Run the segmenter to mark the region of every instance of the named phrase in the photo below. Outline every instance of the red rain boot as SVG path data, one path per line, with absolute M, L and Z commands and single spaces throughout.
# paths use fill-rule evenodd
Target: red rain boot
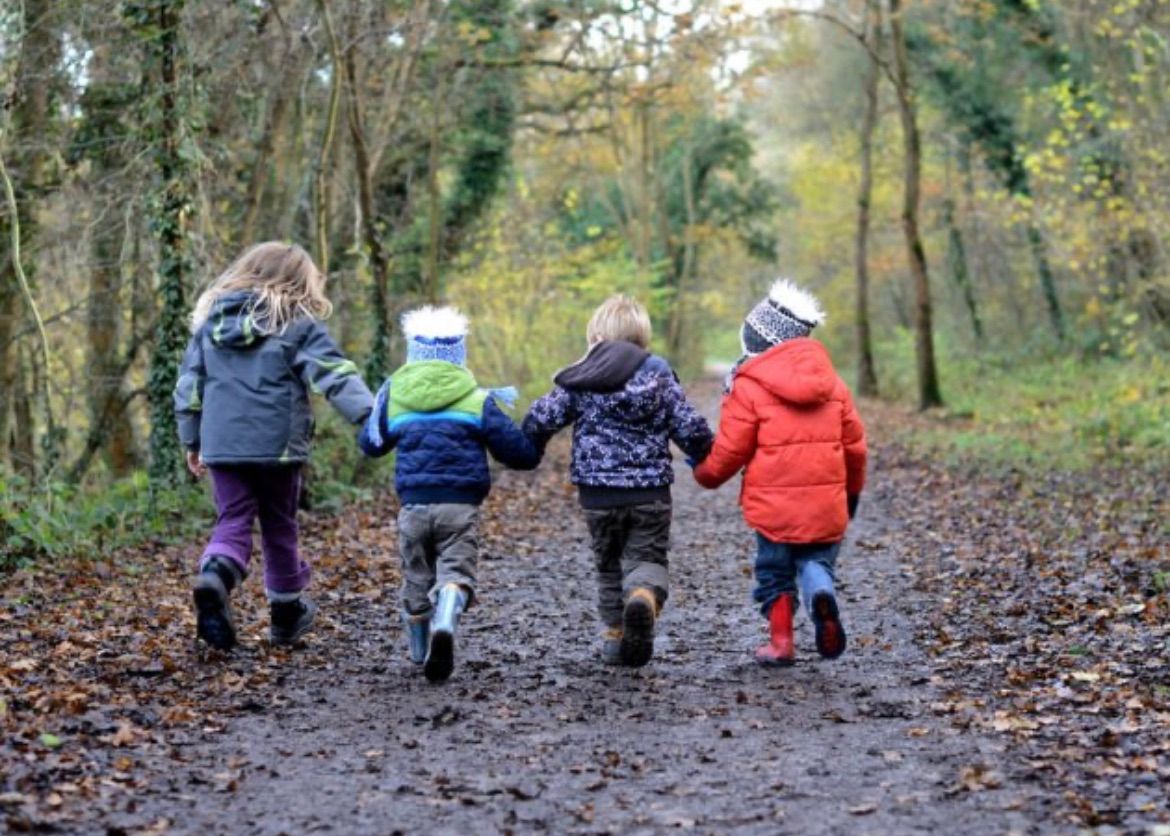
M 770 642 L 758 649 L 755 654 L 756 661 L 762 666 L 790 666 L 794 664 L 793 617 L 793 596 L 789 594 L 782 594 L 774 602 L 769 612 Z

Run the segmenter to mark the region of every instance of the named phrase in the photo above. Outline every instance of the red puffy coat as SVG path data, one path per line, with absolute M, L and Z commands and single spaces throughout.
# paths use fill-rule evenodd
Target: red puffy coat
M 864 428 L 847 387 L 835 371 L 825 347 L 811 338 L 789 340 L 743 364 L 736 373 L 731 393 L 724 398 L 718 434 L 709 457 L 695 469 L 695 477 L 704 487 L 716 488 L 746 467 L 739 498 L 747 524 L 770 540 L 783 543 L 825 543 L 843 540 L 848 523 L 847 496 L 860 494 L 864 486 L 867 454 Z

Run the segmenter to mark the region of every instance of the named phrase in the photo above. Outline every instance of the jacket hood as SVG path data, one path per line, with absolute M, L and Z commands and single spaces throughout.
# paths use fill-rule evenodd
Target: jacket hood
M 830 400 L 837 384 L 838 377 L 827 351 L 821 343 L 810 338 L 798 338 L 786 342 L 744 363 L 736 375 L 750 378 L 780 399 L 792 404 L 803 405 L 821 404 Z
M 240 349 L 254 347 L 266 334 L 262 325 L 258 324 L 253 312 L 255 297 L 248 292 L 236 292 L 228 294 L 217 300 L 209 315 L 206 326 L 209 330 L 210 339 L 217 347 Z
M 627 383 L 650 356 L 650 352 L 628 341 L 602 341 L 593 345 L 582 359 L 558 372 L 554 377 L 554 383 L 565 389 L 571 390 L 607 393 L 618 391 Z
M 429 360 L 407 363 L 391 376 L 391 399 L 411 412 L 435 412 L 451 406 L 477 389 L 477 383 L 471 372 L 465 368 L 445 361 Z

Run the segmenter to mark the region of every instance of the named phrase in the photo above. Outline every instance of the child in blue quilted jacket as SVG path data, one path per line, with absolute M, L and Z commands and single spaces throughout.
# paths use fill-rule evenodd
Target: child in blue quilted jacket
M 490 491 L 491 481 L 485 450 L 504 465 L 518 469 L 535 469 L 541 457 L 532 443 L 497 405 L 497 398 L 507 401 L 515 399 L 515 390 L 482 390 L 466 365 L 467 319 L 455 309 L 427 307 L 406 313 L 403 320 L 408 362 L 393 373 L 377 393 L 374 409 L 359 435 L 359 445 L 367 456 L 382 456 L 397 448 L 396 489 L 402 505 L 397 521 L 403 573 L 402 606 L 412 661 L 423 665 L 425 676 L 432 681 L 446 681 L 454 667 L 454 636 L 458 618 L 476 596 L 479 507 Z
M 668 556 L 672 510 L 671 487 L 674 476 L 669 441 L 674 441 L 690 459 L 703 460 L 714 441 L 709 426 L 687 399 L 676 375 L 665 360 L 650 353 L 651 325 L 647 310 L 634 299 L 618 294 L 597 308 L 587 328 L 588 352 L 581 360 L 555 374 L 555 388 L 533 404 L 522 426 L 542 451 L 553 434 L 573 423 L 571 481 L 577 485 L 598 569 L 600 615 L 604 625 L 602 659 L 606 664 L 645 665 L 652 657 L 655 622 L 668 594 Z

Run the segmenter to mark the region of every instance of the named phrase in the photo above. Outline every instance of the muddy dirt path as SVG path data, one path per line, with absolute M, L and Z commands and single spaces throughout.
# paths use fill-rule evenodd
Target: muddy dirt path
M 891 547 L 898 521 L 885 518 L 880 450 L 869 493 L 841 561 L 841 598 L 852 645 L 843 659 L 830 663 L 816 659 L 808 620 L 798 619 L 798 665 L 786 671 L 764 671 L 749 656 L 762 636 L 762 621 L 749 604 L 751 539 L 736 509 L 734 484 L 714 494 L 701 491 L 681 468 L 678 474 L 672 597 L 661 621 L 655 661 L 640 671 L 605 668 L 597 661 L 593 577 L 584 528 L 569 491 L 533 490 L 540 475 L 503 474 L 488 511 L 481 603 L 462 622 L 457 671 L 445 686 L 430 686 L 408 661 L 396 620 L 393 588 L 356 591 L 318 576 L 324 620 L 309 649 L 290 656 L 271 679 L 271 701 L 250 701 L 200 729 L 177 734 L 149 770 L 162 776 L 141 787 L 134 802 L 103 816 L 102 826 L 131 830 L 150 825 L 184 831 L 251 833 L 524 832 L 655 832 L 669 828 L 752 833 L 921 832 L 995 833 L 1046 830 L 1047 809 L 997 741 L 954 727 L 930 708 L 939 697 L 928 660 L 913 641 L 914 618 L 932 607 Z M 354 531 L 375 573 L 391 584 L 394 564 L 393 515 L 388 513 Z M 247 645 L 232 666 L 249 665 Z M 538 514 L 532 528 L 517 512 Z

